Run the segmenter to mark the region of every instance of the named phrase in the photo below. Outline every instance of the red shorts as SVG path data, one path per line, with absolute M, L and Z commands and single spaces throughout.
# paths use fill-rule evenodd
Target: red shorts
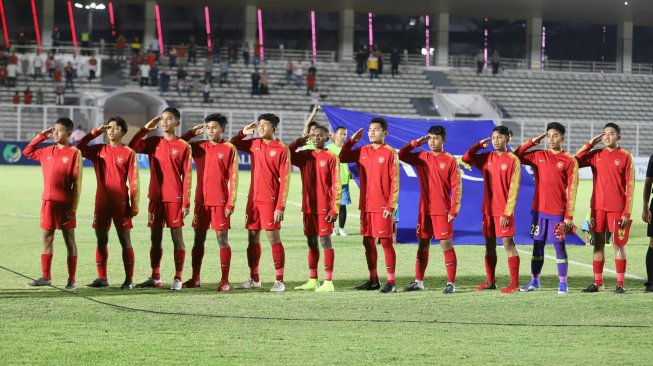
M 225 216 L 225 206 L 213 206 L 195 205 L 193 222 L 192 223 L 192 227 L 196 229 L 208 230 L 210 225 L 213 230 L 226 230 L 230 229 L 230 217 Z
M 276 204 L 272 203 L 256 203 L 249 200 L 246 207 L 246 228 L 249 230 L 280 230 L 281 226 L 280 222 L 275 224 L 274 221 L 274 212 L 276 208 Z
M 377 238 L 392 238 L 393 232 L 394 214 L 387 218 L 383 218 L 383 213 L 371 212 L 361 212 L 361 236 L 365 236 Z
M 620 222 L 622 217 L 621 212 L 608 212 L 600 210 L 595 209 L 591 209 L 590 214 L 590 231 L 595 232 L 602 233 L 608 231 L 615 234 L 615 229 L 616 223 Z
M 64 203 L 49 201 L 42 201 L 40 225 L 42 229 L 49 230 L 60 229 L 74 229 L 76 226 L 76 219 L 75 215 L 70 213 L 70 203 Z
M 112 220 L 117 231 L 133 229 L 132 218 L 127 214 L 128 210 L 124 204 L 122 207 L 95 207 L 94 218 L 92 226 L 94 229 L 101 228 L 105 228 L 109 230 L 111 226 Z
M 420 212 L 418 213 L 417 226 L 417 239 L 430 239 L 433 237 L 438 240 L 449 239 L 453 238 L 453 221 L 449 223 L 447 215 L 426 215 Z
M 172 202 L 150 201 L 148 208 L 148 227 L 153 228 L 161 228 L 166 226 L 170 228 L 175 228 L 184 226 L 183 215 L 183 204 L 176 202 Z
M 328 215 L 320 214 L 308 213 L 304 213 L 303 216 L 304 231 L 304 235 L 313 237 L 318 236 L 329 236 L 333 231 L 333 223 L 327 221 L 326 219 Z
M 483 214 L 483 218 L 482 231 L 484 237 L 509 237 L 514 236 L 515 232 L 514 221 L 514 217 L 509 218 L 509 225 L 506 227 L 501 227 L 500 221 L 501 217 L 499 216 L 492 216 Z

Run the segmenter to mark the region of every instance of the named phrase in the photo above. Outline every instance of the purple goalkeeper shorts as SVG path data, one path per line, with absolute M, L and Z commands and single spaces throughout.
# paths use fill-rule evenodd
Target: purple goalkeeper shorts
M 564 216 L 548 214 L 532 210 L 532 222 L 530 235 L 533 240 L 542 241 L 559 241 L 556 237 L 554 228 L 559 222 L 564 221 Z

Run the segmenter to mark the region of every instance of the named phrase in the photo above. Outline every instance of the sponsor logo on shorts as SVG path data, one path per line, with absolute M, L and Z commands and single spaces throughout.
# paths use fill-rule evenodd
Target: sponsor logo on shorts
M 386 232 L 386 230 L 379 230 L 379 234 L 382 234 Z
M 322 232 L 324 232 L 328 230 L 328 228 L 325 228 L 321 229 Z
M 267 224 L 268 226 L 272 226 L 274 224 L 272 222 L 268 222 Z
M 448 230 L 447 232 L 441 232 L 441 235 L 447 235 L 448 234 Z
M 503 235 L 504 234 L 508 232 L 509 231 L 507 228 L 506 230 L 502 230 Z
M 218 226 L 222 227 L 226 225 L 226 223 L 222 223 Z

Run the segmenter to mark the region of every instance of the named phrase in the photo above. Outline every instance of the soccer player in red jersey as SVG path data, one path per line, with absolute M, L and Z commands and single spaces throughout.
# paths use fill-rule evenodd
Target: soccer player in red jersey
M 613 292 L 619 294 L 625 293 L 624 282 L 627 261 L 625 247 L 628 240 L 624 230 L 630 225 L 634 193 L 635 177 L 635 171 L 632 156 L 629 152 L 618 145 L 620 138 L 620 127 L 614 123 L 607 123 L 604 127 L 602 133 L 580 148 L 576 155 L 579 167 L 591 167 L 593 176 L 593 192 L 590 203 L 590 229 L 594 233 L 593 259 L 594 283 L 587 287 L 583 292 L 592 293 L 604 290 L 603 277 L 603 269 L 605 261 L 605 232 L 608 230 L 613 233 L 615 254 L 615 263 L 617 275 L 617 285 Z M 591 150 L 601 140 L 606 148 Z
M 138 153 L 148 154 L 150 162 L 150 182 L 148 196 L 150 200 L 148 211 L 148 225 L 151 230 L 151 245 L 150 256 L 152 272 L 150 279 L 135 286 L 140 288 L 155 287 L 162 287 L 160 275 L 160 264 L 163 252 L 162 245 L 163 226 L 169 226 L 174 247 L 175 274 L 172 285 L 171 290 L 178 291 L 182 289 L 182 277 L 185 258 L 185 249 L 182 230 L 184 224 L 183 220 L 189 213 L 192 176 L 191 163 L 191 148 L 189 144 L 175 135 L 175 129 L 180 123 L 180 112 L 174 108 L 165 108 L 161 115 L 154 118 L 138 131 L 128 145 Z M 151 136 L 144 139 L 148 132 L 156 130 L 160 123 L 164 136 Z
M 353 146 L 362 138 L 363 128 L 359 129 L 343 146 L 339 157 L 341 162 L 358 164 L 360 187 L 359 208 L 361 212 L 361 232 L 370 278 L 354 290 L 378 290 L 380 286 L 377 270 L 377 255 L 376 240 L 379 240 L 384 251 L 387 275 L 387 282 L 380 293 L 391 293 L 396 291 L 395 276 L 396 254 L 392 243 L 393 239 L 393 231 L 394 213 L 397 208 L 399 189 L 399 161 L 396 151 L 390 146 L 385 144 L 384 140 L 388 133 L 388 124 L 386 120 L 380 117 L 375 117 L 370 122 L 368 130 L 369 144 L 353 150 Z
M 98 277 L 88 287 L 103 288 L 109 286 L 107 275 L 108 247 L 108 232 L 113 221 L 122 250 L 122 256 L 125 273 L 125 279 L 120 288 L 124 290 L 131 290 L 132 286 L 134 267 L 134 252 L 131 244 L 130 233 L 132 227 L 132 218 L 138 214 L 140 186 L 136 153 L 121 142 L 128 129 L 126 121 L 118 116 L 110 118 L 103 126 L 94 129 L 80 140 L 77 146 L 83 156 L 93 162 L 96 176 L 97 184 L 93 225 L 97 237 L 96 262 Z M 90 142 L 105 133 L 108 139 L 108 144 L 98 144 L 89 146 Z
M 230 227 L 230 217 L 234 211 L 237 196 L 238 180 L 238 154 L 234 145 L 224 140 L 223 135 L 228 122 L 226 117 L 221 114 L 217 113 L 206 116 L 203 124 L 196 126 L 180 137 L 187 141 L 205 132 L 209 140 L 191 142 L 192 154 L 196 165 L 197 177 L 193 224 L 195 232 L 194 243 L 192 250 L 192 277 L 183 284 L 183 288 L 193 288 L 200 287 L 200 272 L 205 249 L 206 236 L 209 226 L 215 231 L 220 249 L 221 277 L 217 290 L 223 292 L 230 291 L 229 274 L 231 255 L 231 250 L 228 239 L 228 231 Z
M 531 263 L 531 281 L 520 290 L 523 291 L 540 290 L 540 276 L 544 260 L 544 249 L 547 239 L 552 241 L 556 252 L 557 266 L 559 281 L 558 294 L 564 294 L 568 292 L 567 278 L 568 266 L 568 258 L 565 245 L 564 235 L 560 236 L 556 235 L 556 226 L 563 225 L 567 233 L 572 230 L 578 181 L 578 163 L 574 157 L 562 149 L 565 135 L 565 127 L 557 122 L 551 122 L 546 127 L 546 133 L 528 140 L 514 152 L 524 164 L 532 167 L 535 181 L 535 190 L 532 206 L 532 216 L 531 235 L 534 240 L 533 252 Z M 531 148 L 539 144 L 545 138 L 550 149 L 527 152 Z
M 44 183 L 42 198 L 40 226 L 43 230 L 43 252 L 41 256 L 41 262 L 42 276 L 29 285 L 34 286 L 51 286 L 51 266 L 53 255 L 54 232 L 58 229 L 62 231 L 67 250 L 68 281 L 65 288 L 73 291 L 76 287 L 77 250 L 74 232 L 76 225 L 76 214 L 81 190 L 82 176 L 82 157 L 80 151 L 76 148 L 69 145 L 69 138 L 74 126 L 72 121 L 67 118 L 59 118 L 54 125 L 38 134 L 24 149 L 23 154 L 30 159 L 38 161 L 42 168 Z M 56 144 L 47 147 L 37 148 L 40 143 L 50 138 L 50 135 Z
M 647 281 L 645 284 L 645 293 L 653 293 L 653 225 L 652 218 L 653 214 L 651 210 L 653 206 L 653 202 L 651 202 L 651 193 L 653 185 L 653 154 L 649 158 L 643 190 L 643 202 L 642 219 L 647 225 L 647 235 L 649 238 L 649 245 L 645 260 L 647 275 Z
M 406 291 L 424 290 L 424 275 L 428 263 L 431 238 L 439 240 L 443 252 L 447 274 L 447 283 L 443 293 L 448 294 L 455 293 L 455 280 L 457 264 L 456 254 L 452 243 L 453 233 L 453 222 L 459 213 L 462 191 L 461 177 L 456 158 L 443 150 L 446 139 L 446 128 L 437 125 L 430 128 L 427 135 L 408 143 L 398 153 L 399 159 L 415 167 L 417 171 L 420 187 L 420 200 L 418 208 L 417 230 L 418 246 L 415 268 L 415 281 L 406 287 Z M 415 152 L 410 151 L 428 142 L 429 151 Z
M 279 140 L 275 138 L 275 132 L 280 121 L 275 114 L 263 114 L 258 117 L 258 121 L 245 126 L 231 141 L 240 151 L 249 152 L 251 159 L 251 180 L 246 209 L 246 227 L 248 231 L 248 243 L 247 254 L 250 271 L 250 279 L 234 287 L 238 289 L 261 288 L 258 268 L 261 254 L 260 237 L 261 230 L 265 230 L 269 243 L 270 241 L 276 276 L 276 280 L 270 292 L 285 292 L 284 277 L 285 254 L 280 235 L 281 221 L 283 220 L 290 179 L 291 166 L 289 149 Z M 260 137 L 245 139 L 257 131 Z
M 519 158 L 507 150 L 507 145 L 510 140 L 510 130 L 504 126 L 496 126 L 491 137 L 482 140 L 468 149 L 462 158 L 463 162 L 472 165 L 483 172 L 484 196 L 482 207 L 483 217 L 483 234 L 486 248 L 485 257 L 486 281 L 474 288 L 477 290 L 496 289 L 495 278 L 495 271 L 497 262 L 496 239 L 499 236 L 508 255 L 508 265 L 511 283 L 500 291 L 506 294 L 519 291 L 519 273 L 520 259 L 513 239 L 515 231 L 514 222 L 514 213 L 521 177 L 521 168 Z M 480 149 L 487 148 L 490 139 L 495 151 L 491 152 L 477 153 Z
M 292 164 L 300 168 L 302 183 L 302 206 L 304 229 L 309 249 L 308 255 L 309 281 L 302 285 L 294 288 L 298 290 L 313 290 L 317 292 L 331 292 L 335 290 L 332 281 L 334 259 L 334 251 L 331 240 L 333 225 L 337 218 L 341 197 L 341 189 L 339 167 L 340 163 L 338 157 L 332 152 L 324 148 L 329 138 L 329 130 L 326 126 L 317 125 L 312 133 L 307 134 L 293 141 L 289 146 Z M 317 270 L 320 254 L 318 239 L 324 249 L 325 282 L 320 286 L 318 279 Z M 295 151 L 304 145 L 310 137 L 314 149 L 309 150 Z

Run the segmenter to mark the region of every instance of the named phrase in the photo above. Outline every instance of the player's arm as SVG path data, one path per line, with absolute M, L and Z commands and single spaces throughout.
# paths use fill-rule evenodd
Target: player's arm
M 489 142 L 492 138 L 486 138 L 471 146 L 465 153 L 462 158 L 462 161 L 468 164 L 477 168 L 477 169 L 481 169 L 485 163 L 487 158 L 487 154 L 477 154 L 478 151 L 485 148 L 489 147 Z
M 74 159 L 73 164 L 73 187 L 72 185 L 73 193 L 73 199 L 71 203 L 70 209 L 72 214 L 76 213 L 79 204 L 79 200 L 81 195 L 82 181 L 83 165 L 82 167 L 83 162 L 81 152 L 78 150 L 76 150 Z
M 344 163 L 358 163 L 360 156 L 360 149 L 353 149 L 353 146 L 362 138 L 363 129 L 361 128 L 350 138 L 346 141 L 341 150 L 339 157 L 340 161 Z
M 649 160 L 646 177 L 645 179 L 643 191 L 643 203 L 642 220 L 647 223 L 651 224 L 651 214 L 649 205 L 651 193 L 651 191 L 653 184 L 653 156 L 651 156 Z
M 288 195 L 290 179 L 291 168 L 290 159 L 290 155 L 287 146 L 284 151 L 280 155 L 280 160 L 279 171 L 280 175 L 279 198 L 277 202 L 277 206 L 274 213 L 274 222 L 277 223 L 283 220 L 287 197 Z
M 227 203 L 225 209 L 225 216 L 229 217 L 234 211 L 236 201 L 237 197 L 238 181 L 238 154 L 237 150 L 234 145 L 230 144 L 232 150 L 231 159 L 229 162 L 229 170 L 228 174 L 229 178 L 229 194 Z
M 130 193 L 130 213 L 131 217 L 135 217 L 139 211 L 140 187 L 140 183 L 138 167 L 138 162 L 136 154 L 132 149 L 128 161 L 129 170 L 128 171 L 128 177 Z
M 328 222 L 335 222 L 338 216 L 339 212 L 340 205 L 342 197 L 342 186 L 340 183 L 340 162 L 337 156 L 334 154 L 331 162 L 332 166 L 330 167 L 331 175 L 331 201 L 329 204 L 330 210 L 326 218 Z
M 424 144 L 428 141 L 428 134 L 427 136 L 423 136 L 418 139 L 411 141 L 401 148 L 398 153 L 398 158 L 402 161 L 409 164 L 414 165 L 419 164 L 419 153 L 412 153 L 412 150 Z
M 95 149 L 89 145 L 90 142 L 103 134 L 109 127 L 108 125 L 104 125 L 94 129 L 88 133 L 77 143 L 76 148 L 81 152 L 83 157 L 93 161 L 97 152 L 97 148 Z
M 506 205 L 501 217 L 501 226 L 503 227 L 508 226 L 510 217 L 513 217 L 520 185 L 521 177 L 521 163 L 519 159 L 515 156 L 513 159 L 513 164 L 509 187 Z
M 313 120 L 314 119 L 317 112 L 320 108 L 319 105 L 315 105 L 311 113 L 307 119 L 304 125 L 303 130 L 303 134 L 305 135 L 309 133 L 309 125 Z
M 526 165 L 535 166 L 535 161 L 534 152 L 528 153 L 528 150 L 535 146 L 539 145 L 546 136 L 546 134 L 543 134 L 526 141 L 514 151 L 514 154 L 520 159 L 521 163 Z
M 37 136 L 33 138 L 23 151 L 23 155 L 24 155 L 28 158 L 33 160 L 40 161 L 40 150 L 38 146 L 41 142 L 46 141 L 51 135 L 54 130 L 54 127 L 51 127 L 37 134 Z
M 566 194 L 567 200 L 564 221 L 566 225 L 569 231 L 573 225 L 573 217 L 575 209 L 575 204 L 577 195 L 578 179 L 578 163 L 575 158 L 572 158 L 572 162 L 568 164 L 567 171 L 567 183 Z
M 626 194 L 625 205 L 622 215 L 622 227 L 626 226 L 630 220 L 633 204 L 635 180 L 635 169 L 633 159 L 631 154 L 628 154 L 626 165 L 625 178 L 626 182 L 625 193 Z
M 189 142 L 192 139 L 197 136 L 198 136 L 204 132 L 205 124 L 200 124 L 195 126 L 194 126 L 186 132 L 179 137 L 183 140 L 186 141 L 191 145 L 192 157 L 196 158 L 203 155 L 203 149 L 201 146 L 202 141 Z
M 159 122 L 161 120 L 161 116 L 156 116 L 142 127 L 133 137 L 128 146 L 138 153 L 148 153 L 147 143 L 143 139 L 148 133 L 148 132 L 156 130 Z
M 596 136 L 591 140 L 587 143 L 582 146 L 577 152 L 575 156 L 578 162 L 579 168 L 583 168 L 585 167 L 592 166 L 594 162 L 594 157 L 600 150 L 591 151 L 596 144 L 602 140 L 604 133 L 600 133 L 602 134 Z
M 457 216 L 460 210 L 461 205 L 462 189 L 462 178 L 458 166 L 457 162 L 454 157 L 451 158 L 455 161 L 451 165 L 451 169 L 449 173 L 450 184 L 451 188 L 451 205 L 448 216 L 448 221 L 450 222 L 454 220 Z
M 298 138 L 294 140 L 288 145 L 288 149 L 290 154 L 291 163 L 297 167 L 301 167 L 305 162 L 302 152 L 299 152 L 296 150 L 305 145 L 309 137 L 308 133 L 303 135 L 303 136 Z
M 397 208 L 399 192 L 399 177 L 400 173 L 399 166 L 399 160 L 396 153 L 393 148 L 393 150 L 389 160 L 389 170 L 388 172 L 390 180 L 390 191 L 389 200 L 386 204 L 386 208 L 383 213 L 383 218 L 388 218 L 392 216 L 394 212 Z
M 188 144 L 184 154 L 182 162 L 184 171 L 183 172 L 183 217 L 186 217 L 188 215 L 190 206 L 190 200 L 192 185 L 192 165 L 191 161 L 192 151 L 190 144 Z
M 242 129 L 239 133 L 232 137 L 231 142 L 239 151 L 249 152 L 251 148 L 253 139 L 244 139 L 248 136 L 253 135 L 254 132 L 258 123 L 257 122 L 253 122 Z

